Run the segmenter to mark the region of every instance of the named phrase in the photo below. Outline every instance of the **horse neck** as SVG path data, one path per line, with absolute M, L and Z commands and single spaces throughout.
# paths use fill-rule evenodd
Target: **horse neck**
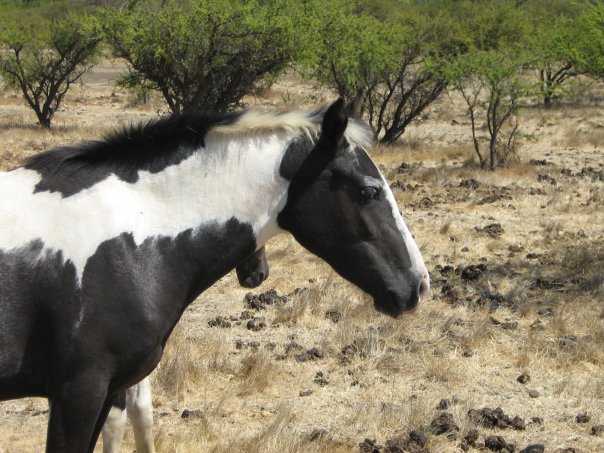
M 288 183 L 279 173 L 279 166 L 292 135 L 285 132 L 273 132 L 268 134 L 234 137 L 216 135 L 207 137 L 204 149 L 200 150 L 178 165 L 166 169 L 163 176 L 150 175 L 153 182 L 140 184 L 141 189 L 149 192 L 153 204 L 161 205 L 165 221 L 172 224 L 172 228 L 181 231 L 188 227 L 210 223 L 223 223 L 233 218 L 251 225 L 259 247 L 279 231 L 276 218 L 286 201 Z

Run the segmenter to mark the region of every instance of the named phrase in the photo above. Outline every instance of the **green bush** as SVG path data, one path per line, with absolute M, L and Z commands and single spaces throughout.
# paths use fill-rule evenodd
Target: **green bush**
M 130 72 L 121 82 L 125 86 L 152 86 L 161 92 L 171 111 L 202 110 L 226 111 L 237 107 L 244 95 L 252 92 L 257 83 L 269 76 L 281 73 L 296 57 L 301 46 L 296 31 L 299 26 L 295 21 L 299 18 L 293 3 L 279 0 L 264 2 L 249 1 L 238 3 L 219 0 L 198 0 L 194 1 L 170 2 L 163 6 L 151 7 L 147 4 L 135 3 L 131 8 L 106 10 L 103 19 L 105 36 L 115 55 L 128 61 Z

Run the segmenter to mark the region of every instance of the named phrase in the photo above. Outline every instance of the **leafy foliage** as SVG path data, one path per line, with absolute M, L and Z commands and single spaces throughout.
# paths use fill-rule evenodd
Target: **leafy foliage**
M 52 120 L 70 86 L 76 81 L 91 67 L 100 37 L 100 31 L 96 22 L 92 17 L 69 15 L 62 20 L 38 21 L 29 24 L 24 21 L 3 28 L 1 40 L 6 49 L 0 56 L 0 70 L 9 86 L 19 87 L 28 105 L 34 110 L 39 122 L 43 127 L 50 128 Z
M 297 28 L 295 10 L 287 2 L 275 1 L 262 3 L 251 1 L 239 4 L 217 0 L 198 0 L 189 2 L 172 2 L 164 7 L 149 8 L 149 5 L 137 4 L 122 10 L 109 10 L 104 17 L 105 36 L 112 47 L 115 55 L 126 59 L 130 67 L 130 74 L 121 82 L 127 86 L 151 86 L 159 89 L 172 112 L 180 112 L 191 109 L 223 111 L 232 109 L 239 105 L 243 96 L 251 92 L 257 83 L 265 77 L 280 73 L 296 56 L 299 46 L 294 32 Z
M 335 89 L 346 100 L 360 102 L 360 113 L 366 115 L 376 137 L 383 143 L 392 143 L 403 134 L 408 124 L 425 110 L 427 106 L 439 96 L 446 86 L 446 79 L 439 74 L 439 63 L 459 50 L 453 32 L 447 38 L 444 32 L 446 20 L 442 15 L 429 17 L 416 10 L 412 10 L 382 19 L 358 12 L 360 6 L 348 1 L 338 0 L 328 5 L 312 3 L 308 16 L 314 18 L 313 29 L 318 31 L 315 41 L 314 54 L 307 64 L 309 72 L 322 83 Z
M 504 164 L 515 151 L 519 128 L 518 119 L 519 101 L 530 89 L 523 76 L 522 70 L 531 64 L 533 58 L 522 47 L 523 39 L 526 33 L 521 13 L 510 4 L 490 4 L 488 8 L 482 8 L 474 14 L 466 16 L 464 25 L 467 30 L 471 30 L 468 51 L 450 63 L 445 70 L 446 75 L 452 89 L 458 91 L 466 102 L 470 119 L 474 148 L 481 167 L 493 170 Z M 486 125 L 487 133 L 485 149 L 483 137 L 479 135 L 478 126 L 479 120 Z M 465 3 L 466 8 L 472 5 Z M 511 39 L 512 33 L 516 40 Z

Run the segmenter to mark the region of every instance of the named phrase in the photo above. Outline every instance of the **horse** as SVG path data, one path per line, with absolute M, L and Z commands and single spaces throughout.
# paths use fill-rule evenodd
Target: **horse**
M 173 115 L 123 129 L 100 140 L 50 150 L 34 156 L 16 169 L 0 174 L 0 192 L 3 196 L 0 220 L 0 400 L 30 396 L 47 397 L 50 406 L 46 445 L 46 452 L 92 452 L 116 394 L 145 378 L 159 364 L 167 339 L 186 309 L 201 293 L 278 233 L 288 232 L 305 248 L 327 262 L 338 274 L 372 296 L 374 309 L 396 319 L 416 307 L 429 291 L 430 279 L 420 251 L 403 219 L 386 180 L 366 152 L 372 146 L 372 133 L 359 121 L 349 118 L 341 98 L 326 109 L 290 113 L 235 112 L 220 114 L 185 113 Z
M 127 389 L 120 392 L 114 400 L 102 429 L 103 447 L 103 453 L 118 453 L 125 432 L 127 418 L 132 422 L 137 453 L 155 453 L 152 430 L 153 424 L 153 413 L 150 378 L 146 376 L 142 381 Z M 240 285 L 247 288 L 255 288 L 269 277 L 269 268 L 264 246 L 236 267 L 236 274 Z

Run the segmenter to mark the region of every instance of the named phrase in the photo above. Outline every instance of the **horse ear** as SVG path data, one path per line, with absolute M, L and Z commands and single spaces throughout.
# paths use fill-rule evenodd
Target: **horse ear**
M 342 98 L 340 98 L 331 105 L 326 111 L 323 118 L 321 136 L 321 140 L 325 140 L 331 144 L 338 145 L 342 142 L 344 132 L 346 129 L 348 122 L 348 117 L 345 112 L 344 107 L 344 102 Z
M 363 90 L 359 90 L 351 102 L 346 105 L 345 110 L 348 116 L 359 119 L 361 118 L 361 110 L 363 94 Z

